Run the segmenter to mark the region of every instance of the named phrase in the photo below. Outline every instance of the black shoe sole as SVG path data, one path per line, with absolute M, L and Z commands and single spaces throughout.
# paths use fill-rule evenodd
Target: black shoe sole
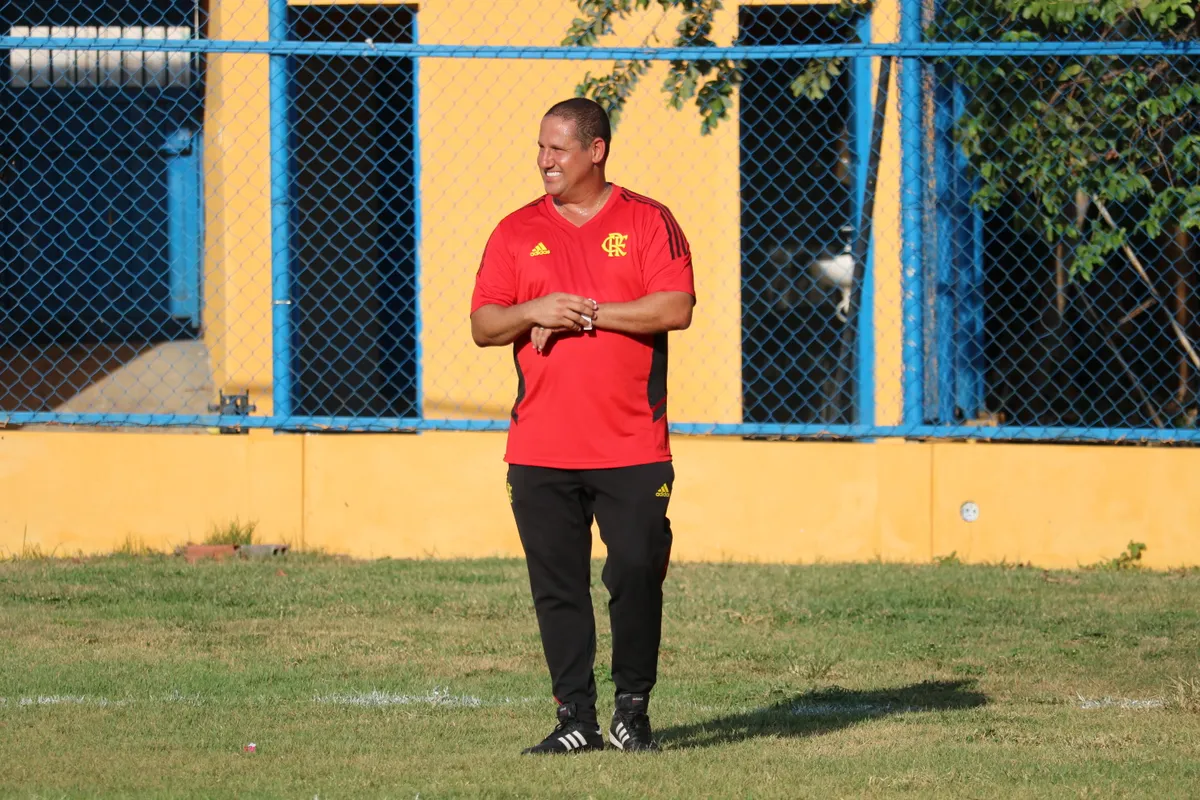
M 605 746 L 603 744 L 596 746 L 582 746 L 569 751 L 550 750 L 536 751 L 529 748 L 521 751 L 521 755 L 542 756 L 566 756 L 589 752 L 599 752 L 605 750 Z

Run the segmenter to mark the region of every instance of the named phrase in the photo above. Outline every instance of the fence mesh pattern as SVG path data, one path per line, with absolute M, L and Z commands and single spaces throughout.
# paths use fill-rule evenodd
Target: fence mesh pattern
M 671 417 L 676 432 L 782 438 L 907 436 L 1069 440 L 1196 441 L 1199 403 L 1200 33 L 1196 2 L 956 0 L 764 5 L 715 0 L 440 0 L 423 4 L 291 4 L 277 0 L 0 0 L 0 425 L 120 426 L 235 431 L 253 427 L 316 430 L 504 429 L 517 386 L 510 351 L 473 346 L 466 312 L 484 242 L 499 219 L 542 194 L 535 163 L 537 123 L 550 104 L 579 92 L 605 104 L 615 124 L 609 179 L 670 206 L 691 242 L 699 297 L 692 328 L 671 335 Z

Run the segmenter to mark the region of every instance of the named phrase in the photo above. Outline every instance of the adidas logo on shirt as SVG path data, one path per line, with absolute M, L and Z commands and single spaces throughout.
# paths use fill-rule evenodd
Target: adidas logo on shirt
M 550 251 L 543 242 L 538 242 L 536 246 L 530 251 L 530 256 L 538 256 L 550 254 Z

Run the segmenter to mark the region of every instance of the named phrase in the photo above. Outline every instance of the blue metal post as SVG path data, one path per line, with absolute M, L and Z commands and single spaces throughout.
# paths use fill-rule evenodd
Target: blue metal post
M 904 57 L 900 66 L 900 113 L 901 153 L 902 309 L 903 421 L 906 426 L 920 424 L 923 419 L 924 395 L 924 379 L 923 306 L 925 302 L 923 267 L 922 216 L 923 185 L 922 174 L 922 106 L 921 87 L 922 61 L 915 57 Z M 921 41 L 921 0 L 901 0 L 901 44 L 912 45 Z
M 959 428 L 937 425 L 876 425 L 743 423 L 671 423 L 671 433 L 681 435 L 730 436 L 774 436 L 859 439 L 866 437 L 899 437 L 910 436 L 950 440 L 1039 441 L 1148 443 L 1153 442 L 1184 442 L 1200 444 L 1200 428 L 1023 427 L 1011 425 Z M 408 432 L 427 430 L 474 431 L 505 431 L 509 425 L 508 419 L 458 420 L 361 416 L 292 416 L 289 421 L 290 430 Z M 7 412 L 0 410 L 0 425 L 27 425 L 42 424 L 135 427 L 140 426 L 178 426 L 213 427 L 229 421 L 216 415 L 34 412 Z M 266 429 L 277 426 L 275 418 L 259 415 L 239 419 L 238 424 L 245 428 Z
M 856 422 L 865 425 L 875 425 L 875 386 L 874 263 L 875 237 L 873 225 L 862 273 L 862 283 L 855 313 L 856 335 Z M 854 155 L 856 163 L 854 205 L 854 215 L 857 231 L 870 222 L 862 217 L 869 169 L 873 113 L 872 70 L 872 59 L 868 57 L 854 58 L 852 73 L 852 122 Z M 860 42 L 871 42 L 871 19 L 868 13 L 858 21 L 857 30 Z
M 948 71 L 938 68 L 936 72 L 934 91 L 934 174 L 936 198 L 935 259 L 933 340 L 936 375 L 935 390 L 935 421 L 945 423 L 954 421 L 955 401 L 955 337 L 958 300 L 956 293 L 956 264 L 962 263 L 957 251 L 959 236 L 958 182 L 955 167 L 953 135 L 953 100 L 950 86 L 945 81 Z
M 269 58 L 269 111 L 271 176 L 270 191 L 272 235 L 271 241 L 272 354 L 273 404 L 272 416 L 281 419 L 292 415 L 292 354 L 291 349 L 292 327 L 291 311 L 289 167 L 290 144 L 289 129 L 289 80 L 286 54 L 272 54 Z M 288 37 L 287 0 L 269 0 L 269 40 L 274 44 L 285 41 Z
M 421 292 L 422 270 L 422 259 L 421 255 L 423 218 L 422 211 L 420 127 L 421 120 L 420 107 L 420 58 L 413 57 L 412 62 L 412 130 L 414 205 L 414 258 L 413 291 L 415 379 L 416 383 L 414 416 L 424 418 L 424 366 L 422 296 Z M 419 44 L 419 16 L 415 11 L 412 15 L 412 43 Z
M 195 329 L 200 325 L 200 292 L 199 185 L 200 157 L 197 138 L 190 129 L 182 129 L 169 136 L 164 148 L 167 163 L 168 251 L 170 282 L 169 313 L 174 318 L 187 319 Z
M 957 405 L 968 418 L 974 418 L 983 410 L 985 359 L 984 334 L 984 310 L 983 215 L 981 210 L 971 205 L 971 197 L 978 185 L 978 177 L 972 178 L 968 162 L 960 149 L 956 148 L 957 240 L 957 287 L 959 322 L 956 333 Z M 953 112 L 956 120 L 966 111 L 966 96 L 962 85 L 955 84 L 953 96 Z

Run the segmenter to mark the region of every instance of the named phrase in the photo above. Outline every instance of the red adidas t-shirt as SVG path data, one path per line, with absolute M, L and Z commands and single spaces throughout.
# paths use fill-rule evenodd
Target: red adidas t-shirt
M 544 354 L 536 353 L 528 333 L 513 343 L 518 386 L 511 417 L 505 461 L 512 464 L 572 469 L 613 468 L 671 460 L 666 414 L 667 334 L 636 336 L 598 329 L 584 333 L 555 334 Z M 489 238 L 476 279 L 470 312 L 490 303 L 509 307 L 556 292 L 567 292 L 592 299 L 601 304 L 634 300 L 659 291 L 695 292 L 689 242 L 669 210 L 662 204 L 613 184 L 609 199 L 596 215 L 579 227 L 562 217 L 549 194 L 505 217 Z

